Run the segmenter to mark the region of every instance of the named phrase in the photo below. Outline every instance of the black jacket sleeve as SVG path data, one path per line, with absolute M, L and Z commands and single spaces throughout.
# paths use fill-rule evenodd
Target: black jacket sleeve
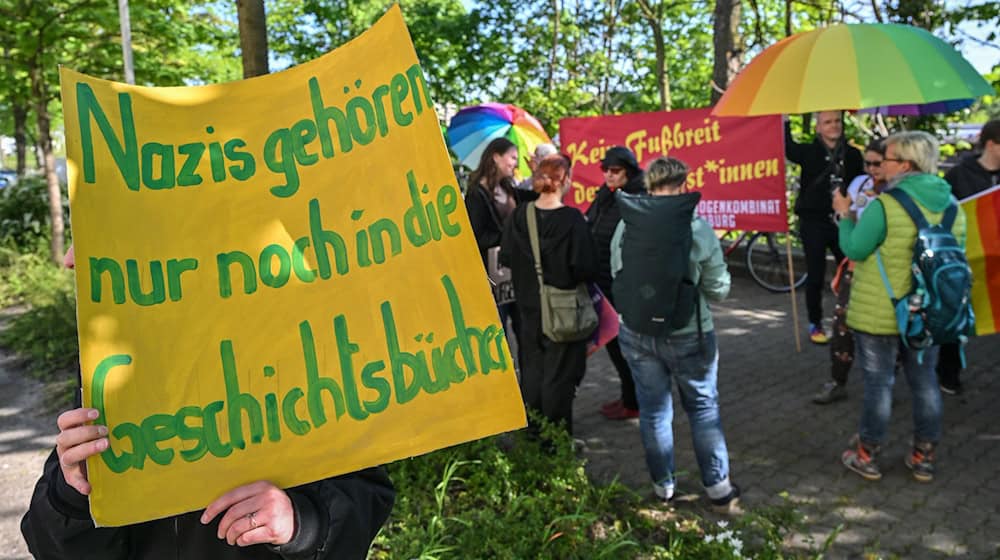
M 498 225 L 490 207 L 491 203 L 482 187 L 476 186 L 471 186 L 466 196 L 465 203 L 474 235 L 481 255 L 485 255 L 487 249 L 499 245 L 501 241 L 501 231 Z
M 54 449 L 45 462 L 42 475 L 35 487 L 29 508 L 21 522 L 21 531 L 31 553 L 38 560 L 68 560 L 85 559 L 124 560 L 128 558 L 127 529 L 119 527 L 96 528 L 90 516 L 88 500 L 65 481 Z
M 804 160 L 808 157 L 808 148 L 809 144 L 800 144 L 795 141 L 791 132 L 791 124 L 788 122 L 784 122 L 785 154 L 787 159 L 795 163 L 802 165 Z
M 287 492 L 294 505 L 297 518 L 297 531 L 291 542 L 273 549 L 287 560 L 365 559 L 374 538 L 388 517 L 394 503 L 395 491 L 384 467 L 377 467 L 288 489 Z
M 511 267 L 517 247 L 517 242 L 515 238 L 515 222 L 518 218 L 518 215 L 527 211 L 527 206 L 517 208 L 505 224 L 501 239 L 499 257 L 499 261 L 502 266 Z
M 864 174 L 864 160 L 861 151 L 849 145 L 845 154 L 844 164 L 844 168 L 842 176 L 847 185 L 855 177 Z

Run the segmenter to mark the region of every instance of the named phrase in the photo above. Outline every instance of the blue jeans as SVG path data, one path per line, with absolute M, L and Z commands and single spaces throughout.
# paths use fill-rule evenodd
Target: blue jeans
M 895 368 L 897 352 L 902 352 L 902 365 L 912 396 L 913 404 L 914 440 L 919 443 L 938 443 L 942 429 L 942 400 L 935 370 L 939 349 L 936 345 L 923 351 L 922 363 L 918 362 L 917 352 L 901 346 L 899 337 L 895 335 L 872 335 L 855 331 L 856 361 L 864 374 L 864 397 L 859 433 L 861 441 L 870 445 L 881 445 L 885 439 L 892 406 L 892 390 L 895 379 Z
M 703 333 L 701 345 L 696 334 L 656 338 L 631 331 L 623 323 L 620 328 L 619 341 L 634 378 L 640 414 L 640 430 L 646 455 L 647 465 L 654 483 L 672 487 L 674 479 L 672 381 L 676 380 L 682 405 L 689 419 L 696 458 L 701 472 L 702 483 L 712 496 L 714 487 L 724 484 L 728 489 L 729 459 L 719 413 L 717 383 L 718 359 L 717 343 L 714 331 Z

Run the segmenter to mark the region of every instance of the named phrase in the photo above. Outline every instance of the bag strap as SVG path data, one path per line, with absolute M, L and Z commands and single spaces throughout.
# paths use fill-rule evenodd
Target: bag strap
M 478 191 L 480 197 L 482 198 L 486 205 L 492 221 L 496 225 L 498 229 L 503 230 L 503 222 L 492 198 L 492 191 L 489 191 L 481 185 L 475 185 L 475 191 Z
M 876 248 L 875 254 L 879 270 L 882 280 L 893 306 L 895 307 L 899 300 L 895 296 L 887 275 L 879 248 Z
M 909 195 L 901 189 L 895 188 L 884 191 L 898 202 L 907 213 L 919 231 L 920 230 L 929 227 L 929 223 L 921 210 Z
M 526 209 L 526 216 L 529 238 L 530 243 L 534 260 L 534 265 L 538 281 L 539 288 L 543 287 L 543 277 L 541 260 L 540 255 L 540 248 L 537 221 L 535 209 L 535 202 L 528 202 Z
M 951 231 L 957 216 L 958 207 L 956 201 L 953 200 L 949 206 L 945 211 L 940 224 L 947 231 Z

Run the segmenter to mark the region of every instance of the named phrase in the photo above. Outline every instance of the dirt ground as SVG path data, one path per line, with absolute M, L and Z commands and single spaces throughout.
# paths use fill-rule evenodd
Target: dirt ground
M 56 432 L 55 413 L 40 413 L 42 399 L 41 384 L 16 371 L 13 356 L 0 350 L 0 496 L 0 560 L 31 559 L 21 536 L 19 526 L 21 517 L 28 506 L 35 481 L 38 477 L 45 459 L 53 446 Z M 0 329 L 5 318 L 0 315 Z

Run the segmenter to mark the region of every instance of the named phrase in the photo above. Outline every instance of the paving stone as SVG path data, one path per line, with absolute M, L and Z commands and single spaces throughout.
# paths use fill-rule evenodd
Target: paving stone
M 794 503 L 807 516 L 801 532 L 786 539 L 790 551 L 809 551 L 808 544 L 843 522 L 846 527 L 823 558 L 862 558 L 867 551 L 906 559 L 942 558 L 952 554 L 970 558 L 1000 558 L 1000 471 L 1000 425 L 996 410 L 1000 387 L 995 364 L 1000 363 L 1000 340 L 997 336 L 973 339 L 965 350 L 970 367 L 962 379 L 967 391 L 959 398 L 945 397 L 944 436 L 939 449 L 939 471 L 933 484 L 917 484 L 902 462 L 909 449 L 912 424 L 909 388 L 903 378 L 895 385 L 892 417 L 881 461 L 885 477 L 876 484 L 862 479 L 839 464 L 849 437 L 857 431 L 863 393 L 862 376 L 856 369 L 849 374 L 848 400 L 821 407 L 809 400 L 829 377 L 829 348 L 811 345 L 803 336 L 803 352 L 795 353 L 789 297 L 766 293 L 747 278 L 736 275 L 730 300 L 714 306 L 720 353 L 719 390 L 723 424 L 730 453 L 732 478 L 744 488 L 745 507 Z M 649 485 L 637 422 L 609 422 L 596 413 L 601 403 L 619 397 L 619 381 L 604 351 L 590 357 L 587 376 L 579 389 L 574 411 L 576 436 L 586 440 L 587 470 L 595 480 L 617 480 L 647 494 Z M 700 493 L 700 478 L 693 454 L 688 421 L 676 397 L 674 429 L 677 467 L 685 471 L 684 488 Z

